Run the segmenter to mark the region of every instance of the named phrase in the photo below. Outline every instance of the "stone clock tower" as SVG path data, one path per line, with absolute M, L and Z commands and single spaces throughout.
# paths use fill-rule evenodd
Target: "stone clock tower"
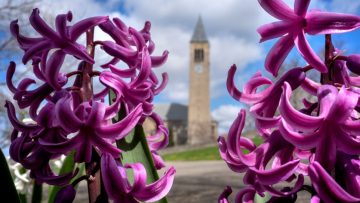
M 210 113 L 209 77 L 210 72 L 209 69 L 210 62 L 209 61 L 209 42 L 206 35 L 202 21 L 201 17 L 199 17 L 193 34 L 190 43 L 190 52 L 189 89 L 188 123 L 188 144 L 196 145 L 205 144 L 214 141 L 214 136 L 212 128 L 212 121 Z

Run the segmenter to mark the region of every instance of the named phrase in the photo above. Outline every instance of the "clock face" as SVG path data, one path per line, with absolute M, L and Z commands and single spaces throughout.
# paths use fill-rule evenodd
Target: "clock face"
M 203 66 L 200 64 L 196 64 L 194 68 L 195 68 L 195 72 L 198 73 L 202 73 L 203 71 Z

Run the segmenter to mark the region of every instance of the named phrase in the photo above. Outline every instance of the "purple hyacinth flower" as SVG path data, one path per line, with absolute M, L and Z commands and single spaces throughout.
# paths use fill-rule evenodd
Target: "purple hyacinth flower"
M 140 201 L 145 202 L 154 202 L 159 200 L 166 196 L 170 190 L 173 183 L 175 173 L 175 169 L 172 167 L 168 169 L 165 173 L 163 177 L 153 183 L 146 185 L 146 171 L 143 165 L 138 163 L 127 164 L 123 166 L 119 163 L 109 154 L 103 152 L 101 159 L 101 174 L 107 194 L 115 202 L 136 202 Z M 126 169 L 132 169 L 134 176 L 134 181 L 131 185 L 126 174 Z
M 80 35 L 84 33 L 91 28 L 104 22 L 108 20 L 108 17 L 95 17 L 86 19 L 79 22 L 71 26 L 67 26 L 67 21 L 72 21 L 72 15 L 71 11 L 66 14 L 58 15 L 56 19 L 56 31 L 49 26 L 39 15 L 39 9 L 35 8 L 32 13 L 29 19 L 32 26 L 37 32 L 41 34 L 41 37 L 33 38 L 26 37 L 20 34 L 19 27 L 17 21 L 13 21 L 10 26 L 10 29 L 12 33 L 16 38 L 20 46 L 25 52 L 23 59 L 23 64 L 27 63 L 30 59 L 34 59 L 41 58 L 44 54 L 46 55 L 52 49 L 59 48 L 66 53 L 74 56 L 82 60 L 84 60 L 90 63 L 94 63 L 94 61 L 87 52 L 85 47 L 77 43 L 76 42 Z
M 55 107 L 56 118 L 57 118 L 60 126 L 68 132 L 77 134 L 73 137 L 63 142 L 58 143 L 48 142 L 40 138 L 39 143 L 48 151 L 55 153 L 65 153 L 72 150 L 76 150 L 75 160 L 78 162 L 89 162 L 91 158 L 93 146 L 99 148 L 101 151 L 109 153 L 118 158 L 121 152 L 119 149 L 112 145 L 112 141 L 125 137 L 135 126 L 140 118 L 142 113 L 141 104 L 131 112 L 123 119 L 119 122 L 114 124 L 108 124 L 111 122 L 111 118 L 105 118 L 107 108 L 102 102 L 84 102 L 75 108 L 71 105 L 73 101 L 71 96 L 68 95 L 58 101 Z
M 340 202 L 360 202 L 360 196 L 358 192 L 356 196 L 354 196 L 350 194 L 341 187 L 328 173 L 319 163 L 315 161 L 309 167 L 309 175 L 313 185 L 317 193 L 317 194 L 323 201 L 331 203 Z
M 303 68 L 296 68 L 292 69 L 287 72 L 274 84 L 271 81 L 271 80 L 263 76 L 259 73 L 257 73 L 245 84 L 242 93 L 237 89 L 234 83 L 234 78 L 236 70 L 236 66 L 234 65 L 228 70 L 227 88 L 231 96 L 235 99 L 244 103 L 252 105 L 250 109 L 251 114 L 255 119 L 257 128 L 261 130 L 258 131 L 266 132 L 270 128 L 277 126 L 280 120 L 280 116 L 275 116 L 275 115 L 282 92 L 282 87 L 284 82 L 288 82 L 293 90 L 299 87 L 305 78 L 305 74 Z M 257 89 L 264 85 L 270 85 L 261 92 L 257 92 Z
M 64 186 L 57 194 L 55 198 L 55 199 L 54 203 L 66 203 L 73 202 L 73 201 L 75 198 L 76 194 L 76 190 L 75 190 L 73 185 L 67 185 L 69 186 Z
M 336 160 L 336 151 L 338 150 L 350 154 L 360 154 L 360 140 L 357 134 L 360 129 L 360 123 L 351 119 L 352 114 L 358 102 L 359 95 L 342 87 L 339 92 L 334 86 L 324 85 L 318 90 L 318 95 L 320 106 L 321 106 L 319 116 L 317 117 L 304 114 L 294 109 L 291 105 L 289 101 L 292 91 L 288 83 L 285 83 L 284 90 L 280 104 L 280 113 L 283 119 L 279 128 L 285 139 L 299 148 L 305 150 L 316 148 L 315 160 L 319 162 L 322 166 L 328 170 L 332 169 Z M 332 129 L 328 127 L 332 125 Z
M 257 30 L 261 37 L 261 42 L 278 37 L 280 38 L 271 49 L 266 58 L 265 67 L 269 72 L 276 76 L 281 65 L 295 44 L 299 52 L 310 65 L 321 72 L 327 72 L 326 66 L 311 48 L 305 37 L 305 32 L 311 35 L 320 34 L 327 34 L 348 32 L 360 27 L 360 17 L 353 15 L 337 13 L 325 12 L 316 10 L 307 12 L 310 0 L 295 0 L 294 9 L 292 9 L 281 0 L 258 0 L 261 6 L 272 16 L 280 20 L 280 21 L 264 25 Z

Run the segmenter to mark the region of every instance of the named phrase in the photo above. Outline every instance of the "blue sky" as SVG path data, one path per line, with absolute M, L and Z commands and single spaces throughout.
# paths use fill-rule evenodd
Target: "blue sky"
M 75 15 L 74 21 L 85 16 L 106 15 L 113 17 L 120 17 L 125 23 L 139 29 L 147 19 L 152 22 L 152 36 L 157 46 L 155 53 L 160 54 L 165 49 L 171 51 L 166 65 L 159 69 L 159 74 L 163 71 L 169 72 L 170 78 L 168 86 L 162 94 L 154 100 L 158 103 L 175 102 L 187 104 L 188 98 L 189 43 L 198 15 L 202 16 L 204 24 L 211 46 L 211 99 L 211 109 L 214 117 L 220 121 L 220 131 L 226 131 L 242 105 L 235 101 L 228 95 L 225 85 L 227 69 L 234 63 L 238 66 L 236 81 L 239 88 L 257 71 L 264 71 L 263 65 L 266 54 L 276 40 L 258 44 L 259 37 L 255 29 L 262 24 L 274 21 L 274 19 L 261 9 L 256 0 L 200 0 L 196 1 L 188 0 L 135 0 L 81 0 L 47 1 L 43 0 L 39 6 L 42 13 L 61 13 L 72 10 Z M 360 0 L 313 0 L 310 7 L 325 10 L 350 13 L 360 15 Z M 343 42 L 347 54 L 359 52 L 360 42 L 360 30 L 355 32 L 333 36 L 335 41 Z M 323 36 L 315 37 L 308 37 L 314 50 L 321 51 L 323 44 Z M 295 48 L 288 58 L 295 58 L 299 56 Z M 292 8 L 293 0 L 285 0 Z

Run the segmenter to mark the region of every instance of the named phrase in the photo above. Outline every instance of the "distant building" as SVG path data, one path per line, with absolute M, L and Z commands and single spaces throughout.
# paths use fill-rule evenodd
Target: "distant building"
M 161 104 L 155 105 L 154 111 L 165 121 L 170 133 L 170 145 L 178 145 L 185 144 L 198 145 L 207 144 L 215 141 L 217 137 L 217 133 L 218 123 L 211 118 L 210 109 L 210 62 L 209 58 L 210 46 L 205 31 L 201 17 L 199 17 L 193 34 L 190 43 L 189 87 L 189 106 L 174 103 L 166 104 Z M 154 126 L 151 121 L 147 120 L 144 124 L 145 131 L 150 133 L 155 131 Z

